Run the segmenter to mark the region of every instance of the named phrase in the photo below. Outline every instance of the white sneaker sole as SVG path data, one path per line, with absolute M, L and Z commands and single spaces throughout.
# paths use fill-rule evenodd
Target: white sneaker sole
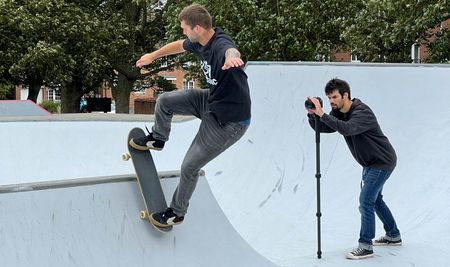
M 133 142 L 132 138 L 129 142 L 130 146 L 134 148 L 135 149 L 143 151 L 148 150 L 153 150 L 160 151 L 163 149 L 161 148 L 152 147 L 146 146 L 141 146 Z
M 354 260 L 358 260 L 363 259 L 374 257 L 374 254 L 367 255 L 363 256 L 356 256 L 350 253 L 346 255 L 346 259 Z
M 400 243 L 373 243 L 373 246 L 402 246 L 402 242 L 398 242 Z
M 173 223 L 174 222 L 167 224 L 162 224 L 155 220 L 152 215 L 149 217 L 152 224 L 158 227 L 162 228 L 166 228 L 177 225 L 182 223 L 182 220 L 181 222 Z

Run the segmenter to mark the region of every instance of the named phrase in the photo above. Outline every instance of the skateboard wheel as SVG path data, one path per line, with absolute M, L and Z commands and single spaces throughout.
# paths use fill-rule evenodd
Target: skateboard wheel
M 130 154 L 128 153 L 126 153 L 122 155 L 122 160 L 127 161 L 131 158 Z
M 146 211 L 142 210 L 140 212 L 140 218 L 143 219 L 148 219 L 149 215 Z

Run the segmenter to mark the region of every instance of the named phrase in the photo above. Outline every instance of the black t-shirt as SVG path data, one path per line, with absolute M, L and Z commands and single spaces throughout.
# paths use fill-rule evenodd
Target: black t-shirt
M 216 116 L 220 123 L 233 122 L 238 122 L 250 119 L 251 115 L 251 103 L 249 89 L 247 80 L 247 76 L 242 68 L 231 68 L 227 70 L 221 70 L 225 60 L 225 53 L 227 49 L 236 47 L 232 39 L 219 28 L 215 28 L 215 33 L 208 43 L 204 47 L 198 43 L 193 43 L 187 38 L 182 45 L 185 50 L 193 53 L 199 58 L 201 68 L 206 77 L 207 81 L 210 86 L 210 94 L 208 99 L 209 109 Z

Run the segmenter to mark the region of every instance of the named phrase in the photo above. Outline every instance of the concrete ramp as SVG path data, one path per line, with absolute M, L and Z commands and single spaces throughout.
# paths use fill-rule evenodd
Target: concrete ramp
M 40 189 L 46 190 L 9 193 L 0 194 L 0 265 L 5 266 L 159 266 L 161 262 L 170 259 L 170 266 L 273 266 L 265 258 L 281 266 L 343 266 L 374 267 L 381 266 L 404 267 L 450 266 L 449 248 L 450 238 L 450 172 L 449 155 L 450 118 L 449 89 L 450 65 L 309 63 L 250 62 L 246 68 L 252 95 L 252 124 L 242 139 L 204 167 L 208 180 L 202 178 L 194 194 L 186 222 L 168 235 L 159 234 L 137 216 L 142 205 L 136 185 L 130 180 L 117 183 L 89 184 L 77 187 L 61 187 L 62 180 L 83 177 L 105 177 L 133 173 L 132 164 L 121 160 L 120 155 L 127 150 L 125 140 L 130 128 L 145 126 L 145 122 L 125 121 L 14 121 L 0 122 L 0 186 L 6 191 Z M 317 259 L 315 152 L 314 134 L 307 121 L 304 102 L 307 95 L 322 96 L 327 113 L 330 108 L 323 91 L 325 83 L 336 76 L 350 82 L 353 97 L 360 98 L 372 108 L 384 132 L 390 139 L 398 155 L 398 166 L 384 188 L 384 198 L 393 212 L 402 233 L 403 247 L 376 247 L 374 258 L 356 262 L 345 259 L 345 254 L 356 246 L 360 224 L 358 197 L 360 188 L 361 168 L 352 157 L 342 136 L 338 134 L 321 134 L 322 212 L 322 259 Z M 199 119 L 173 124 L 170 141 L 166 143 L 165 149 L 153 157 L 159 171 L 178 169 L 199 125 Z M 167 198 L 172 194 L 177 179 L 166 179 L 163 184 Z M 384 233 L 381 223 L 377 219 L 377 237 Z M 26 184 L 47 181 L 55 181 L 32 186 Z M 7 184 L 23 184 L 13 188 Z
M 250 62 L 246 68 L 252 95 L 252 123 L 244 138 L 205 167 L 211 189 L 231 223 L 258 252 L 279 265 L 300 266 L 450 266 L 449 248 L 450 238 L 450 169 L 449 158 L 450 114 L 449 65 L 310 63 Z M 330 111 L 329 102 L 324 93 L 324 87 L 327 81 L 336 77 L 347 80 L 351 87 L 351 96 L 359 98 L 370 106 L 375 113 L 383 131 L 393 144 L 398 156 L 397 167 L 383 190 L 385 200 L 395 215 L 405 245 L 395 248 L 375 248 L 375 257 L 357 263 L 345 259 L 345 254 L 357 245 L 360 223 L 358 204 L 362 168 L 354 160 L 341 134 L 321 134 L 322 243 L 323 259 L 316 260 L 317 246 L 315 156 L 315 136 L 307 121 L 304 101 L 308 95 L 322 97 L 326 112 Z M 383 226 L 377 218 L 377 237 L 384 234 Z M 257 218 L 265 218 L 253 224 Z
M 0 102 L 0 117 L 7 116 L 50 116 L 51 114 L 49 112 L 30 100 L 4 100 Z
M 232 227 L 218 205 L 205 179 L 201 177 L 191 203 L 190 213 L 183 224 L 174 228 L 172 232 L 165 234 L 156 231 L 148 222 L 139 218 L 139 212 L 143 205 L 135 180 L 109 183 L 96 184 L 72 187 L 54 186 L 60 188 L 6 193 L 0 194 L 0 256 L 3 266 L 114 266 L 206 266 L 276 266 L 252 249 Z M 162 181 L 166 196 L 170 196 L 178 182 L 178 178 L 169 178 Z M 8 191 L 33 189 L 33 186 L 10 186 Z M 45 184 L 41 183 L 38 188 L 45 188 Z

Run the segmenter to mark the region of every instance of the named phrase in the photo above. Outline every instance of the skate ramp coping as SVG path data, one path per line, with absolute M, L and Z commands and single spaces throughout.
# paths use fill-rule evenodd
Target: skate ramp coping
M 0 220 L 0 254 L 3 266 L 177 266 L 196 267 L 227 266 L 276 266 L 260 255 L 247 244 L 233 228 L 221 210 L 210 190 L 205 177 L 200 177 L 196 191 L 191 201 L 191 206 L 183 224 L 177 226 L 169 233 L 161 233 L 154 229 L 148 221 L 140 219 L 139 212 L 144 206 L 134 175 L 105 178 L 101 176 L 95 184 L 95 178 L 80 180 L 78 185 L 73 181 L 61 181 L 46 185 L 45 184 L 21 186 L 10 186 L 9 190 L 4 189 L 0 196 L 0 209 L 2 213 Z M 163 190 L 168 201 L 178 183 L 179 177 L 162 179 Z

